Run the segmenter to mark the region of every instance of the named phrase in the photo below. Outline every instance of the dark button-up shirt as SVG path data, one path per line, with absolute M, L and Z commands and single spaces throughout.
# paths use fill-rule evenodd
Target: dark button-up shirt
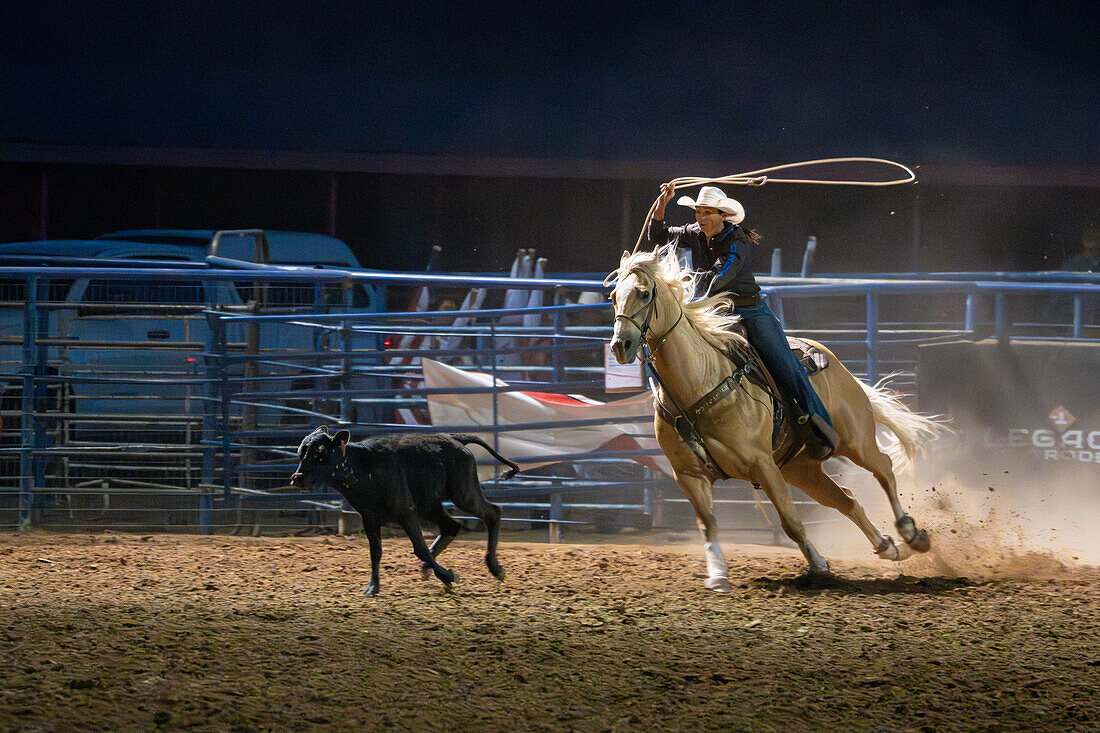
M 750 243 L 748 236 L 739 225 L 727 222 L 723 230 L 709 240 L 696 223 L 680 227 L 670 227 L 662 220 L 651 220 L 648 229 L 648 240 L 659 246 L 674 240 L 678 246 L 691 249 L 693 267 L 708 274 L 699 282 L 697 295 L 714 295 L 725 292 L 734 297 L 750 297 L 756 295 L 761 291 L 746 260 Z

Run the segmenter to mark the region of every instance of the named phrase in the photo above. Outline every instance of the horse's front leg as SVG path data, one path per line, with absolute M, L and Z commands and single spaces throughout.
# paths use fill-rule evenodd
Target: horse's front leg
M 718 527 L 713 511 L 713 497 L 712 492 L 713 480 L 705 476 L 694 474 L 684 474 L 674 471 L 676 480 L 682 491 L 695 511 L 697 524 L 704 541 L 704 555 L 706 559 L 708 577 L 705 583 L 707 589 L 727 594 L 731 588 L 728 578 L 729 568 L 718 542 Z
M 752 463 L 751 475 L 754 482 L 761 486 L 776 509 L 785 534 L 799 547 L 809 564 L 811 572 L 829 572 L 829 564 L 814 547 L 807 537 L 804 526 L 799 518 L 789 489 L 779 469 L 769 455 L 760 457 Z
M 674 429 L 658 417 L 655 421 L 655 430 L 660 446 L 672 465 L 674 477 L 682 492 L 694 509 L 698 528 L 703 538 L 708 577 L 704 587 L 717 592 L 728 593 L 731 587 L 728 578 L 728 566 L 718 542 L 718 527 L 714 516 L 712 488 L 714 482 L 693 452 L 682 442 Z

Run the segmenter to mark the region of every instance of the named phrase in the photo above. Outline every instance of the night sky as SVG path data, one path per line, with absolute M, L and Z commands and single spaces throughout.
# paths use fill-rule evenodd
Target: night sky
M 28 3 L 0 29 L 0 140 L 185 147 L 212 147 L 645 160 L 731 160 L 773 163 L 838 155 L 873 155 L 920 163 L 1100 166 L 1097 2 L 568 3 L 519 3 L 468 11 L 463 4 L 329 3 L 220 3 L 170 1 L 153 3 Z

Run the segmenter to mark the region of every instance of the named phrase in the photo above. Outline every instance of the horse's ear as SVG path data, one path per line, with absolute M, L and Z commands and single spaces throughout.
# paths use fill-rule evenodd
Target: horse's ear
M 621 254 L 620 262 L 624 261 L 632 255 L 629 251 L 624 250 L 622 256 Z
M 347 430 L 338 430 L 333 436 L 334 440 L 339 443 L 345 444 L 350 442 L 350 432 Z

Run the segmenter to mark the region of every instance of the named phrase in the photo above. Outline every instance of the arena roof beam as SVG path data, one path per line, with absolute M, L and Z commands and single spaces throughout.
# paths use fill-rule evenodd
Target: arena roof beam
M 396 153 L 315 152 L 242 149 L 136 147 L 25 142 L 0 142 L 0 163 L 163 167 L 308 171 L 348 173 L 516 178 L 588 179 L 595 180 L 663 180 L 686 171 L 710 172 L 719 175 L 742 170 L 754 170 L 778 161 L 650 160 L 639 161 L 452 155 L 420 155 Z M 1001 166 L 913 161 L 920 181 L 929 184 L 1007 186 L 1040 186 L 1100 188 L 1100 167 L 1076 166 Z

